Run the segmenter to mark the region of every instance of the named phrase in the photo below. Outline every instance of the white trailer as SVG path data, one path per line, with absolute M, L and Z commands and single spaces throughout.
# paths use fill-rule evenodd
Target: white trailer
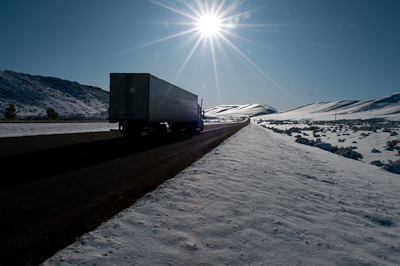
M 139 136 L 146 127 L 149 134 L 161 134 L 166 133 L 168 124 L 172 131 L 179 131 L 183 129 L 192 131 L 203 130 L 202 110 L 198 103 L 198 96 L 152 75 L 147 73 L 110 73 L 110 115 L 109 119 L 110 123 L 119 122 L 122 127 L 122 132 L 126 136 Z

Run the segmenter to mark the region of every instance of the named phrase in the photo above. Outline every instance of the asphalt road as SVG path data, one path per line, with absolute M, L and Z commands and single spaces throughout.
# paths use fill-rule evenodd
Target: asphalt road
M 0 139 L 0 265 L 38 265 L 56 252 L 72 243 L 84 233 L 92 230 L 117 213 L 132 205 L 135 201 L 167 180 L 173 177 L 233 134 L 248 123 L 206 126 L 200 135 L 185 133 L 175 134 L 169 133 L 164 137 L 143 136 L 138 140 L 130 140 L 123 137 L 117 131 L 94 133 L 29 137 Z

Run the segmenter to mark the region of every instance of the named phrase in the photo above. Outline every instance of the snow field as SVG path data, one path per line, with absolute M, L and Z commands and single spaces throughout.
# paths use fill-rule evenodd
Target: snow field
M 284 124 L 276 124 L 276 122 L 256 122 L 261 126 L 269 128 L 275 128 L 279 130 L 289 130 L 294 127 L 300 129 L 302 133 L 293 132 L 290 138 L 294 140 L 298 134 L 305 138 L 311 140 L 321 139 L 322 142 L 331 144 L 332 146 L 343 147 L 352 147 L 354 151 L 362 154 L 363 158 L 359 160 L 369 164 L 373 161 L 380 161 L 386 164 L 391 161 L 394 162 L 400 159 L 400 148 L 398 144 L 394 149 L 388 149 L 387 142 L 390 141 L 397 141 L 400 145 L 400 128 L 396 125 L 390 129 L 381 128 L 377 130 L 352 130 L 353 125 L 347 125 L 341 124 L 333 125 L 333 120 L 331 123 L 324 125 L 311 125 L 318 127 L 319 131 L 314 134 L 312 130 L 304 130 L 311 127 L 309 124 L 298 122 L 294 123 L 285 121 Z M 391 132 L 395 132 L 395 134 L 391 134 Z
M 174 178 L 168 181 L 127 209 L 46 261 L 44 265 L 342 265 L 400 265 L 400 233 L 397 226 L 400 217 L 399 206 L 400 181 L 399 176 L 363 162 L 341 157 L 323 150 L 296 143 L 292 138 L 278 134 L 254 124 L 250 124 Z

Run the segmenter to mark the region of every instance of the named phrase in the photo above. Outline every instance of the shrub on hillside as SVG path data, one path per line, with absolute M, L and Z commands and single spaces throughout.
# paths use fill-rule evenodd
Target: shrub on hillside
M 370 163 L 371 165 L 375 165 L 379 167 L 385 166 L 384 165 L 380 160 L 374 160 L 376 161 L 371 161 Z
M 15 105 L 14 104 L 10 104 L 9 107 L 6 108 L 4 114 L 7 120 L 8 119 L 15 119 L 17 118 Z
M 383 166 L 383 170 L 384 169 L 388 171 L 396 174 L 400 174 L 400 160 L 394 161 L 388 160 L 388 164 L 386 164 Z
M 388 147 L 388 149 L 392 150 L 397 144 L 398 141 L 396 140 L 389 140 L 391 141 L 387 141 L 387 143 L 386 143 Z
M 48 108 L 46 113 L 47 113 L 48 118 L 57 120 L 58 118 L 59 120 L 59 114 L 52 108 L 50 107 Z

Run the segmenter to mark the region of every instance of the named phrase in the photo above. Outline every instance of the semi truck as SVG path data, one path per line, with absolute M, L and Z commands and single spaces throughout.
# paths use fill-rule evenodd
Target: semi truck
M 204 125 L 202 117 L 202 107 L 198 103 L 198 96 L 148 73 L 110 73 L 110 99 L 109 122 L 114 123 L 118 122 L 123 134 L 127 137 L 139 137 L 145 129 L 150 134 L 165 134 L 168 127 L 172 132 L 177 132 L 183 130 L 194 132 L 203 131 Z

